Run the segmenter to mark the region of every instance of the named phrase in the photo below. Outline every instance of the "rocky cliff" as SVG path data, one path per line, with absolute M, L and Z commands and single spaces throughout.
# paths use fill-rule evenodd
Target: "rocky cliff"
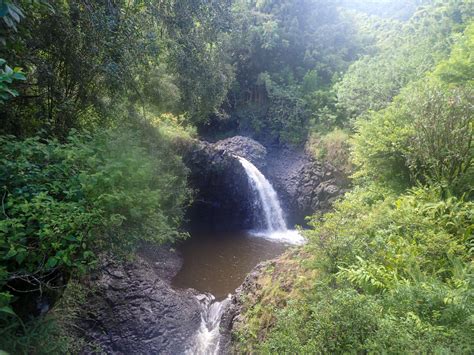
M 255 203 L 244 172 L 234 155 L 241 156 L 252 162 L 271 182 L 278 194 L 289 225 L 305 224 L 305 217 L 312 214 L 318 210 L 324 211 L 328 209 L 335 198 L 343 192 L 343 188 L 347 183 L 346 179 L 329 164 L 323 164 L 315 160 L 303 150 L 294 148 L 266 147 L 248 137 L 236 136 L 215 143 L 199 142 L 190 151 L 187 155 L 185 161 L 191 172 L 190 183 L 197 190 L 196 201 L 190 210 L 189 218 L 217 229 L 224 227 L 231 229 L 248 229 L 258 225 L 255 214 Z
M 253 211 L 254 202 L 245 171 L 231 151 L 224 147 L 201 141 L 197 141 L 184 157 L 185 163 L 190 170 L 189 181 L 190 186 L 195 190 L 194 202 L 188 211 L 189 229 L 194 231 L 199 230 L 212 231 L 252 229 L 256 222 L 256 217 Z

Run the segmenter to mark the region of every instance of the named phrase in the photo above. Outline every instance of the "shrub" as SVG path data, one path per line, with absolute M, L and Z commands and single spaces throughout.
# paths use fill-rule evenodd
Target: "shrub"
M 453 197 L 441 201 L 439 189 L 415 189 L 400 197 L 374 185 L 365 188 L 357 188 L 336 204 L 334 212 L 313 219 L 314 230 L 305 233 L 311 241 L 306 248 L 314 254 L 309 267 L 315 270 L 316 278 L 307 278 L 305 283 L 312 286 L 301 299 L 274 313 L 278 319 L 263 343 L 254 345 L 263 353 L 306 353 L 391 352 L 395 353 L 420 352 L 468 353 L 474 346 L 470 332 L 471 317 L 474 311 L 471 250 L 474 203 Z
M 458 181 L 471 167 L 473 153 L 472 144 L 474 132 L 472 122 L 472 104 L 473 92 L 466 89 L 456 88 L 447 88 L 443 84 L 435 83 L 411 94 L 412 99 L 405 103 L 411 108 L 410 117 L 413 123 L 414 135 L 409 139 L 406 155 L 407 164 L 416 179 L 434 184 L 443 184 L 454 187 Z
M 309 304 L 305 302 L 290 304 L 279 316 L 278 324 L 267 340 L 259 349 L 264 354 L 280 353 L 315 354 L 320 353 L 355 353 L 363 351 L 365 337 L 376 329 L 377 320 L 380 316 L 380 307 L 367 296 L 357 294 L 354 290 L 349 290 L 344 289 L 318 295 L 318 301 Z
M 470 114 L 471 108 L 472 92 L 467 89 L 448 87 L 435 79 L 415 83 L 405 90 L 389 108 L 373 113 L 365 119 L 361 119 L 356 125 L 357 132 L 354 137 L 354 163 L 360 168 L 354 177 L 363 177 L 401 187 L 408 187 L 417 181 L 434 185 L 438 184 L 455 188 L 458 182 L 471 169 L 473 130 Z
M 313 132 L 310 136 L 306 144 L 306 149 L 310 151 L 311 154 L 320 160 L 328 162 L 347 175 L 351 173 L 352 169 L 352 165 L 350 161 L 350 153 L 349 134 L 339 128 L 335 128 L 334 130 L 324 135 L 320 136 L 316 133 Z
M 16 332 L 25 333 L 20 317 L 34 313 L 34 307 L 22 296 L 32 292 L 53 293 L 63 283 L 62 278 L 72 273 L 81 273 L 93 265 L 97 254 L 102 251 L 113 251 L 126 255 L 144 242 L 161 243 L 185 237 L 178 229 L 191 193 L 186 184 L 187 171 L 167 137 L 162 135 L 153 126 L 146 125 L 147 130 L 130 127 L 126 130 L 109 130 L 92 135 L 72 133 L 64 144 L 56 140 L 32 138 L 21 141 L 10 136 L 0 137 L 0 185 L 1 189 L 0 252 L 3 256 L 0 260 L 0 328 L 8 326 L 12 335 Z

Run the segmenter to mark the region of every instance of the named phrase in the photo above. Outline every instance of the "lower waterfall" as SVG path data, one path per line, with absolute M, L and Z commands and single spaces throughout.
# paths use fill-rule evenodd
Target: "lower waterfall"
M 197 296 L 197 298 L 202 308 L 201 313 L 201 320 L 200 327 L 196 334 L 193 342 L 186 352 L 189 355 L 213 355 L 218 354 L 220 343 L 220 326 L 221 318 L 226 308 L 230 301 L 230 295 L 225 299 L 221 301 L 215 301 L 215 296 L 208 294 L 204 294 Z

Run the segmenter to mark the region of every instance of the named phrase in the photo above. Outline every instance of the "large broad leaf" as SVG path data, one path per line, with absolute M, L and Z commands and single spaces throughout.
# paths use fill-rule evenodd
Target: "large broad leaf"
M 14 312 L 10 306 L 3 306 L 5 307 L 0 307 L 0 313 L 5 313 L 10 315 L 17 316 L 15 312 Z

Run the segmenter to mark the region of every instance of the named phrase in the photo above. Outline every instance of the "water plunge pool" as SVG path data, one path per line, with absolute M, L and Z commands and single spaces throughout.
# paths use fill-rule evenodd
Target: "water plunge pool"
M 271 241 L 261 237 L 252 235 L 246 231 L 236 233 L 206 234 L 194 235 L 183 243 L 180 247 L 184 262 L 182 268 L 172 281 L 175 288 L 192 288 L 202 293 L 212 293 L 218 301 L 224 299 L 229 293 L 233 293 L 236 288 L 240 286 L 247 275 L 258 263 L 279 256 L 290 246 L 278 241 Z

